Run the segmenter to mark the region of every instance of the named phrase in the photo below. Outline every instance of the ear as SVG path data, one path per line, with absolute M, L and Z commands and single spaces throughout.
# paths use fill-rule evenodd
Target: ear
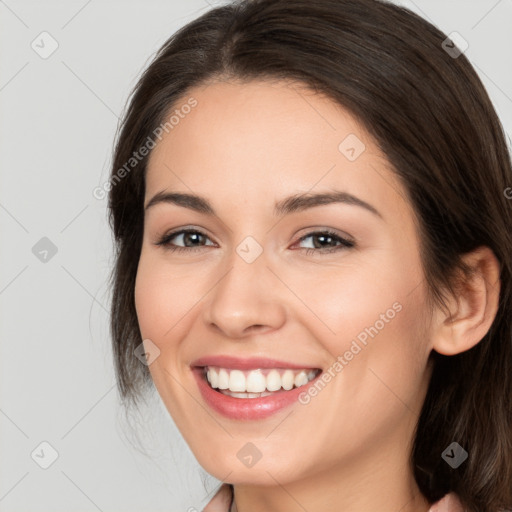
M 472 275 L 461 282 L 457 297 L 451 297 L 447 304 L 450 314 L 437 309 L 433 317 L 431 346 L 436 352 L 446 355 L 454 355 L 468 350 L 481 341 L 490 328 L 495 318 L 499 304 L 500 282 L 500 264 L 492 250 L 486 246 L 482 246 L 464 255 L 463 259 L 472 269 Z

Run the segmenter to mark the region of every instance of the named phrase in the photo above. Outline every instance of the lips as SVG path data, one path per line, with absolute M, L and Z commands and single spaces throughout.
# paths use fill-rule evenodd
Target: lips
M 321 372 L 320 368 L 312 367 L 308 364 L 292 363 L 280 360 L 264 358 L 256 358 L 244 359 L 231 356 L 209 356 L 196 360 L 190 365 L 202 396 L 207 405 L 215 411 L 230 419 L 243 420 L 252 420 L 263 419 L 297 402 L 299 395 L 313 385 Z

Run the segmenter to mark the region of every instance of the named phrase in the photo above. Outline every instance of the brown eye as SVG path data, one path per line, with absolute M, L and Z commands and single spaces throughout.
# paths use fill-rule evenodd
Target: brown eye
M 319 251 L 325 253 L 333 252 L 347 248 L 350 248 L 355 246 L 354 242 L 340 236 L 334 232 L 328 230 L 324 231 L 320 231 L 312 232 L 300 238 L 300 242 L 310 238 L 319 242 L 313 244 L 313 248 L 301 248 L 306 250 L 306 254 Z M 335 245 L 328 245 L 330 244 L 337 244 Z
M 155 245 L 162 246 L 166 249 L 174 251 L 175 250 L 192 250 L 199 249 L 204 246 L 199 243 L 205 239 L 208 239 L 207 235 L 198 230 L 184 229 L 164 235 Z M 176 245 L 170 242 L 175 239 L 180 241 L 186 246 Z

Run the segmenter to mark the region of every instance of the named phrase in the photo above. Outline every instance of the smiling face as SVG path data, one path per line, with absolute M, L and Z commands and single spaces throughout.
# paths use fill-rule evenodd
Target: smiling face
M 310 91 L 280 82 L 257 81 L 244 84 L 219 82 L 190 90 L 188 95 L 198 102 L 153 149 L 147 170 L 145 206 L 144 236 L 135 289 L 136 309 L 142 337 L 161 351 L 149 368 L 159 394 L 200 464 L 215 477 L 234 483 L 286 484 L 313 475 L 393 475 L 407 464 L 413 431 L 428 385 L 427 359 L 431 349 L 426 320 L 426 288 L 420 261 L 418 232 L 406 193 L 386 165 L 386 161 L 364 129 L 339 105 Z M 239 392 L 244 388 L 255 394 L 229 396 L 208 385 L 205 376 L 209 366 L 212 384 Z M 158 193 L 195 195 L 203 201 L 175 195 L 153 199 Z M 301 201 L 285 199 L 305 194 Z M 310 198 L 317 194 L 330 194 L 315 200 Z M 166 237 L 168 246 L 156 244 Z M 285 387 L 268 394 L 268 388 Z

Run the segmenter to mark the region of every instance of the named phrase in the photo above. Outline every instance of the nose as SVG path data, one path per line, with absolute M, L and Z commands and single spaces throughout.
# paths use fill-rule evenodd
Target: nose
M 236 338 L 242 338 L 258 332 L 262 333 L 280 328 L 286 320 L 286 289 L 276 275 L 276 270 L 268 267 L 264 252 L 254 261 L 248 263 L 234 251 L 225 270 L 203 302 L 203 319 L 209 329 L 214 329 L 225 337 Z

